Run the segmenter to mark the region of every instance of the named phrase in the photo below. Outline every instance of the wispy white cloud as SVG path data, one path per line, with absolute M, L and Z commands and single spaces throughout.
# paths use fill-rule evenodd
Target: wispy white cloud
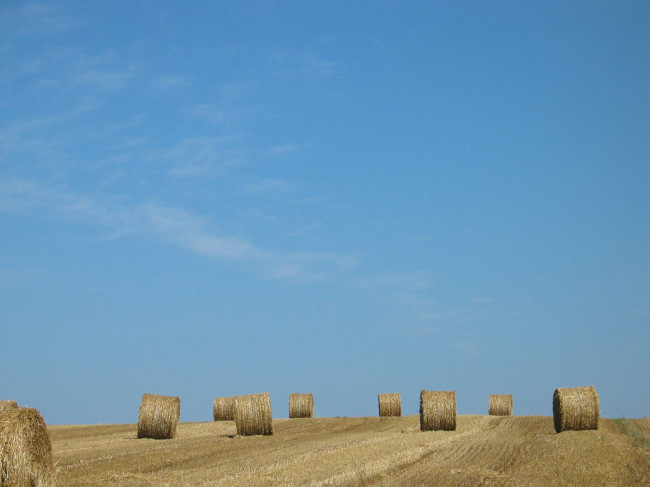
M 340 269 L 351 269 L 355 268 L 360 264 L 360 260 L 357 256 L 349 255 L 341 255 L 334 253 L 307 251 L 301 251 L 288 254 L 291 260 L 296 262 L 311 263 L 321 263 L 333 266 Z
M 100 202 L 90 197 L 52 189 L 31 180 L 11 179 L 0 180 L 0 211 L 11 213 L 24 212 L 32 210 L 40 212 L 44 210 L 50 211 L 59 218 L 88 220 L 105 224 L 120 222 L 121 217 L 117 214 L 112 214 L 106 207 L 106 202 Z
M 209 222 L 207 218 L 197 216 L 183 210 L 153 205 L 138 206 L 137 213 L 140 226 L 165 239 L 197 254 L 210 258 L 241 262 L 259 270 L 265 278 L 272 279 L 303 281 L 323 279 L 331 276 L 336 273 L 356 267 L 359 263 L 354 257 L 337 255 L 338 254 L 307 251 L 290 252 L 273 250 L 261 247 L 248 240 L 233 236 L 220 236 L 208 230 Z
M 435 288 L 435 281 L 428 272 L 420 271 L 413 272 L 399 272 L 383 274 L 372 276 L 356 276 L 349 280 L 349 285 L 355 293 L 359 292 L 373 297 L 377 302 L 379 306 L 386 306 L 401 314 L 409 322 L 414 326 L 406 330 L 408 334 L 416 328 L 429 328 L 434 313 L 437 308 L 436 301 L 433 295 Z
M 476 341 L 472 340 L 464 339 L 453 342 L 452 347 L 453 349 L 463 355 L 468 356 L 475 356 L 479 355 L 480 349 L 480 345 Z
M 279 219 L 279 217 L 264 210 L 257 208 L 246 210 L 245 214 L 247 217 L 251 217 L 257 220 L 267 222 L 277 222 Z
M 385 274 L 372 277 L 363 278 L 356 281 L 356 285 L 361 288 L 368 289 L 392 287 L 402 289 L 406 288 L 412 290 L 422 290 L 430 287 L 434 283 L 426 273 L 420 272 L 413 273 L 397 273 Z
M 8 212 L 47 211 L 62 219 L 71 219 L 88 224 L 100 225 L 109 230 L 111 238 L 142 234 L 153 235 L 167 242 L 207 258 L 240 263 L 261 273 L 264 278 L 297 281 L 309 281 L 327 279 L 357 266 L 359 261 L 356 257 L 324 252 L 304 251 L 284 251 L 264 248 L 247 239 L 234 236 L 220 235 L 210 228 L 214 225 L 209 218 L 192 213 L 183 209 L 149 203 L 134 203 L 129 198 L 112 196 L 99 199 L 64 191 L 50 189 L 36 182 L 15 179 L 0 182 L 0 211 Z
M 30 2 L 22 6 L 20 13 L 23 19 L 22 25 L 24 25 L 28 33 L 40 35 L 58 33 L 66 31 L 84 24 L 81 20 L 72 16 L 70 12 L 65 12 L 61 9 L 61 5 L 50 2 Z
M 419 321 L 424 322 L 434 322 L 440 326 L 455 328 L 479 321 L 485 314 L 486 307 L 484 305 L 491 302 L 493 299 L 486 297 L 477 297 L 470 299 L 468 303 L 442 309 L 438 309 L 434 312 L 428 312 L 423 314 L 419 317 Z
M 50 199 L 46 190 L 36 183 L 26 180 L 1 178 L 0 181 L 0 211 L 11 213 L 24 211 L 44 206 L 50 206 Z
M 187 86 L 191 84 L 191 79 L 189 76 L 181 75 L 164 74 L 156 77 L 151 81 L 151 85 L 154 90 L 162 92 L 171 89 Z
M 18 119 L 0 127 L 0 165 L 0 173 L 5 180 L 12 178 L 33 178 L 36 174 L 41 181 L 49 179 L 58 181 L 71 180 L 82 176 L 91 177 L 100 186 L 105 186 L 128 175 L 127 168 L 133 168 L 135 161 L 145 161 L 147 155 L 151 152 L 147 139 L 130 135 L 135 127 L 141 124 L 141 120 L 135 119 L 114 123 L 100 120 L 94 123 L 88 123 L 85 112 L 89 108 L 84 105 L 79 105 L 67 110 L 50 115 L 36 116 L 30 119 Z M 90 157 L 78 151 L 91 143 L 97 144 L 95 152 Z M 92 184 L 88 178 L 85 183 L 87 187 Z
M 299 152 L 304 148 L 299 145 L 285 144 L 287 145 L 280 145 L 269 148 L 266 153 L 271 156 L 282 156 L 290 154 L 294 154 Z
M 225 237 L 214 235 L 206 230 L 207 219 L 192 214 L 181 209 L 166 207 L 158 205 L 146 204 L 137 207 L 133 218 L 140 228 L 163 238 L 167 241 L 175 243 L 197 254 L 212 258 L 220 258 L 232 260 L 254 259 L 260 257 L 264 252 L 256 248 L 251 242 L 235 237 Z
M 306 225 L 299 226 L 284 234 L 289 237 L 303 237 L 312 233 L 324 225 L 320 222 L 313 222 Z
M 259 195 L 277 195 L 277 194 L 290 192 L 296 189 L 294 185 L 283 179 L 261 179 L 246 186 L 245 191 L 250 194 Z
M 292 199 L 288 201 L 288 203 L 295 204 L 320 204 L 325 202 L 334 200 L 337 197 L 331 196 L 307 196 L 309 197 L 298 198 Z
M 108 91 L 119 90 L 125 87 L 135 76 L 134 70 L 113 70 L 96 68 L 76 73 L 72 78 L 72 84 L 77 86 L 86 85 L 104 91 Z
M 229 104 L 239 102 L 243 99 L 250 96 L 256 92 L 259 91 L 262 86 L 262 82 L 258 80 L 253 81 L 242 81 L 226 84 L 221 88 L 219 98 L 221 102 L 229 106 Z
M 0 268 L 0 289 L 8 290 L 9 289 L 17 289 L 27 284 L 38 277 L 39 271 L 33 269 L 27 270 L 20 270 L 22 271 L 5 269 Z
M 223 104 L 211 103 L 206 103 L 195 105 L 187 109 L 186 114 L 189 116 L 210 126 L 216 126 L 232 128 L 241 125 L 243 119 L 252 114 L 252 110 L 239 103 L 234 104 L 225 101 Z
M 440 331 L 438 327 L 432 326 L 419 326 L 417 327 L 412 327 L 408 330 L 408 334 L 412 336 L 417 336 L 421 337 L 430 336 L 434 336 L 439 335 Z
M 426 314 L 422 314 L 419 318 L 420 321 L 429 322 L 438 320 L 440 318 L 439 314 L 435 313 L 424 313 Z
M 34 133 L 42 129 L 64 121 L 65 118 L 60 115 L 50 115 L 23 121 L 14 121 L 6 126 L 0 127 L 0 156 L 6 161 L 11 155 L 30 153 L 38 153 L 50 159 L 57 159 L 62 155 L 55 149 L 58 144 L 50 139 L 46 140 Z
M 222 137 L 194 137 L 186 139 L 174 146 L 167 149 L 154 152 L 150 155 L 150 158 L 164 161 L 171 166 L 167 173 L 172 177 L 181 178 L 201 176 L 213 177 L 221 174 L 224 169 L 244 163 L 246 159 L 242 149 L 231 142 L 245 138 L 241 133 Z
M 488 303 L 492 301 L 492 299 L 488 297 L 482 296 L 478 297 L 476 297 L 472 299 L 472 302 L 475 303 Z
M 337 62 L 325 60 L 312 53 L 299 50 L 277 50 L 270 53 L 272 62 L 280 69 L 279 74 L 284 77 L 298 77 L 321 78 L 329 77 L 337 73 L 339 66 Z

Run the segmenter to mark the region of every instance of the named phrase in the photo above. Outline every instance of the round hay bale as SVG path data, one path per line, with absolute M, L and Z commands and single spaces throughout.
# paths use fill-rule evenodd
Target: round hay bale
M 401 397 L 400 393 L 388 393 L 386 394 L 378 394 L 379 417 L 401 417 Z
M 18 408 L 16 401 L 12 400 L 0 400 L 0 413 L 1 413 L 5 410 Z
M 452 431 L 456 429 L 456 400 L 455 391 L 430 391 L 422 390 L 420 397 L 420 427 L 421 431 L 436 431 L 440 430 L 447 431 Z
M 599 421 L 599 398 L 594 387 L 590 386 L 587 387 L 561 388 L 555 389 L 553 400 L 553 413 L 555 430 L 558 433 L 569 430 L 597 430 Z
M 513 414 L 513 399 L 511 394 L 491 394 L 489 398 L 489 415 L 502 416 L 508 416 Z
M 176 436 L 180 417 L 180 397 L 163 396 L 152 394 L 143 394 L 138 416 L 138 438 L 167 439 L 172 439 Z
M 242 436 L 255 435 L 273 435 L 272 413 L 270 397 L 269 393 L 261 393 L 251 395 L 239 396 L 235 398 L 235 418 L 237 434 Z
M 305 394 L 292 393 L 289 397 L 289 418 L 314 418 L 314 405 L 313 394 L 309 393 Z
M 213 415 L 214 421 L 230 421 L 234 420 L 234 397 L 216 397 L 213 403 Z
M 50 487 L 56 484 L 56 471 L 53 458 L 51 442 L 46 424 L 38 410 L 31 408 L 10 407 L 0 414 L 0 456 L 1 462 L 0 483 L 1 487 Z

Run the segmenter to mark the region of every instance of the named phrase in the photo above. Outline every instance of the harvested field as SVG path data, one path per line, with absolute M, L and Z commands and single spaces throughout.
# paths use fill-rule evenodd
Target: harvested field
M 236 486 L 303 485 L 307 486 L 414 485 L 461 486 L 487 484 L 494 486 L 535 486 L 564 485 L 570 477 L 572 486 L 623 486 L 648 485 L 650 481 L 649 418 L 620 421 L 601 418 L 600 430 L 555 432 L 552 416 L 458 416 L 456 431 L 420 432 L 419 415 L 412 415 L 385 421 L 378 417 L 356 418 L 317 418 L 294 421 L 286 419 L 274 420 L 274 436 L 237 437 L 233 422 L 180 423 L 177 438 L 167 441 L 137 439 L 137 425 L 49 426 L 55 458 L 59 469 L 59 486 Z

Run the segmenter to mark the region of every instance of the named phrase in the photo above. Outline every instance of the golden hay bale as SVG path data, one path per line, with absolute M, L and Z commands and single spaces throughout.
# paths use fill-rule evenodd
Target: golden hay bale
M 593 385 L 587 387 L 565 388 L 559 388 L 555 389 L 553 400 L 553 412 L 555 429 L 557 433 L 568 430 L 594 430 L 598 429 L 599 416 L 599 398 Z
M 310 393 L 304 394 L 291 393 L 289 397 L 289 418 L 314 418 L 314 405 L 313 394 Z
M 489 415 L 502 416 L 508 416 L 513 414 L 513 399 L 511 394 L 491 394 L 489 398 Z
M 1 462 L 0 483 L 1 487 L 47 487 L 54 486 L 56 482 L 56 473 L 49 434 L 47 430 L 46 424 L 38 410 L 31 408 L 25 408 L 12 407 L 4 410 L 0 416 L 0 456 Z
M 138 438 L 168 439 L 172 439 L 176 436 L 180 417 L 180 397 L 163 396 L 152 394 L 143 394 L 138 416 Z
M 213 406 L 213 415 L 214 421 L 230 421 L 234 420 L 234 397 L 218 397 L 214 399 Z
M 379 414 L 380 417 L 397 417 L 401 416 L 401 397 L 400 393 L 389 393 L 387 394 L 378 394 L 378 398 Z
M 420 427 L 421 431 L 435 431 L 439 430 L 452 431 L 456 429 L 456 400 L 455 391 L 430 391 L 422 390 L 420 397 Z
M 4 410 L 17 408 L 18 406 L 15 400 L 0 400 L 0 412 L 1 414 Z
M 271 404 L 269 392 L 257 394 L 239 396 L 235 398 L 235 418 L 237 434 L 242 436 L 255 435 L 273 435 L 273 429 Z

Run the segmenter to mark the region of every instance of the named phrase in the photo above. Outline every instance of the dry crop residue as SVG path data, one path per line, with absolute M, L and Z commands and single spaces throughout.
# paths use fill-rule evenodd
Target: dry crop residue
M 564 485 L 568 480 L 572 486 L 626 486 L 650 484 L 650 462 L 645 450 L 613 420 L 601 419 L 600 430 L 554 433 L 552 417 L 528 416 L 458 416 L 457 431 L 419 432 L 419 416 L 407 416 L 399 418 L 316 418 L 292 420 L 274 420 L 274 437 L 240 437 L 235 435 L 235 422 L 181 423 L 175 440 L 136 439 L 137 425 L 73 426 L 50 426 L 55 460 L 59 468 L 59 486 L 227 486 L 302 485 L 310 486 L 409 485 L 463 486 L 467 485 L 530 486 Z M 630 419 L 630 423 L 639 430 L 650 430 L 649 419 Z

